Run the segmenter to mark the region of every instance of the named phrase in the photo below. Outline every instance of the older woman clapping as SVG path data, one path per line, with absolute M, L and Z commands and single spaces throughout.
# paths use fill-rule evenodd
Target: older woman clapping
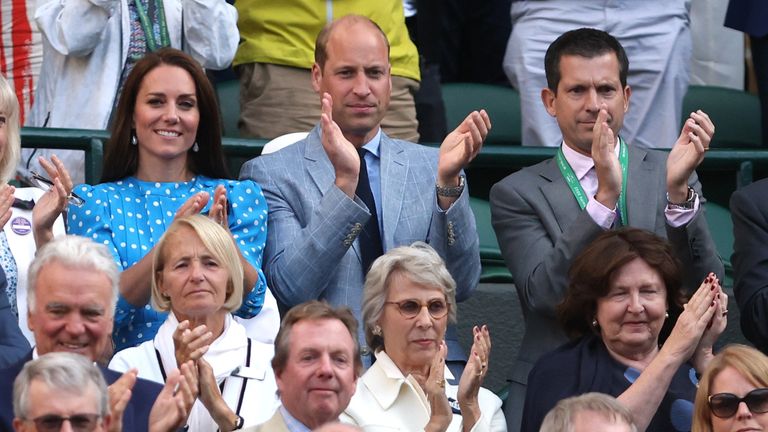
M 358 381 L 356 392 L 342 417 L 343 421 L 356 424 L 366 429 L 373 428 L 386 428 L 406 430 L 455 431 L 507 430 L 501 408 L 501 402 L 492 392 L 480 387 L 486 374 L 491 343 L 487 327 L 474 327 L 474 341 L 469 361 L 457 386 L 446 384 L 446 378 L 453 379 L 444 363 L 446 348 L 443 340 L 448 322 L 456 320 L 455 283 L 438 254 L 425 243 L 417 242 L 410 246 L 392 249 L 374 262 L 367 276 L 364 290 L 363 315 L 366 341 L 376 355 L 376 362 Z
M 568 292 L 558 311 L 562 325 L 575 339 L 539 360 L 529 376 L 522 427 L 522 431 L 537 431 L 545 414 L 561 399 L 588 392 L 600 392 L 614 396 L 631 411 L 639 430 L 654 431 L 690 431 L 697 372 L 702 373 L 713 356 L 713 344 L 726 326 L 727 298 L 714 274 L 710 274 L 684 306 L 680 278 L 680 265 L 667 241 L 653 234 L 639 229 L 629 228 L 603 233 L 575 259 L 571 268 Z M 665 341 L 660 337 L 664 332 L 669 334 Z
M 242 304 L 243 270 L 235 243 L 227 230 L 206 216 L 194 215 L 176 219 L 157 245 L 153 261 L 152 302 L 158 310 L 170 312 L 153 340 L 117 353 L 110 364 L 110 368 L 118 370 L 137 368 L 139 377 L 163 383 L 169 373 L 188 360 L 196 361 L 200 391 L 199 399 L 192 408 L 187 424 L 192 431 L 235 430 L 246 424 L 258 424 L 269 419 L 277 407 L 276 384 L 270 365 L 274 350 L 272 345 L 249 339 L 243 326 L 234 320 L 230 314 Z
M 754 348 L 736 344 L 728 346 L 711 361 L 701 380 L 696 397 L 694 418 L 692 432 L 762 431 L 768 430 L 768 357 Z

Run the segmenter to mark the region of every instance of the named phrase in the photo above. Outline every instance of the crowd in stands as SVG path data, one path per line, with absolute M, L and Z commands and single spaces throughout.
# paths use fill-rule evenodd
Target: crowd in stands
M 701 109 L 680 116 L 691 46 L 687 1 L 661 2 L 495 1 L 475 10 L 467 1 L 451 0 L 442 9 L 427 1 L 336 2 L 225 0 L 45 0 L 35 6 L 33 22 L 26 1 L 12 0 L 13 20 L 36 24 L 34 31 L 11 30 L 27 50 L 42 45 L 39 79 L 25 79 L 31 70 L 19 50 L 0 87 L 0 431 L 220 431 L 281 432 L 377 430 L 490 432 L 513 431 L 720 431 L 768 429 L 768 252 L 768 179 L 743 188 L 731 197 L 734 226 L 734 296 L 741 312 L 741 328 L 755 347 L 717 343 L 728 324 L 729 290 L 724 285 L 725 269 L 707 225 L 705 195 L 696 172 L 712 145 L 718 125 Z M 524 312 L 506 319 L 526 322 L 525 334 L 503 398 L 483 386 L 490 370 L 491 330 L 484 322 L 472 323 L 470 346 L 458 344 L 457 303 L 472 296 L 481 275 L 480 246 L 465 170 L 476 157 L 496 121 L 483 109 L 471 112 L 457 125 L 446 125 L 438 95 L 441 66 L 447 77 L 498 83 L 503 69 L 521 95 L 524 145 L 558 146 L 555 157 L 508 175 L 489 190 L 492 224 Z M 235 181 L 224 157 L 219 101 L 206 73 L 233 65 L 240 83 L 240 134 L 269 139 L 293 132 L 306 132 L 297 142 L 247 161 Z M 20 125 L 109 130 L 100 183 L 85 185 L 82 154 L 21 149 Z M 464 59 L 454 47 L 469 50 L 483 38 L 474 31 L 442 41 L 429 31 L 460 28 L 469 14 L 489 22 L 488 47 Z M 731 0 L 728 26 L 738 26 L 738 17 L 768 16 L 764 3 Z M 739 27 L 750 34 L 755 58 L 764 50 L 766 20 Z M 419 135 L 440 142 L 439 147 L 417 145 Z M 511 12 L 511 21 L 498 18 L 498 10 Z M 757 74 L 768 73 L 756 59 Z

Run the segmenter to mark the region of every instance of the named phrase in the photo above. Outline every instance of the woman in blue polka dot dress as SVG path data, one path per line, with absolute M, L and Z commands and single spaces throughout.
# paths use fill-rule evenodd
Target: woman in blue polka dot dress
M 151 260 L 154 246 L 175 218 L 202 212 L 229 229 L 238 247 L 245 272 L 243 305 L 235 314 L 244 319 L 255 317 L 246 327 L 251 338 L 271 343 L 279 325 L 277 309 L 261 269 L 263 249 L 267 233 L 267 206 L 260 187 L 255 182 L 229 180 L 221 145 L 221 128 L 214 92 L 200 65 L 188 55 L 178 50 L 167 48 L 149 54 L 137 63 L 125 83 L 114 122 L 111 140 L 107 146 L 101 184 L 77 186 L 74 191 L 86 201 L 82 207 L 69 206 L 68 229 L 70 233 L 89 237 L 108 246 L 121 268 L 120 294 L 115 315 L 114 341 L 116 350 L 137 345 L 153 338 L 167 315 L 150 308 Z
M 589 392 L 605 393 L 615 397 L 631 411 L 638 430 L 649 432 L 685 432 L 691 430 L 698 374 L 702 374 L 714 357 L 713 346 L 727 325 L 727 297 L 713 272 L 708 275 L 694 294 L 686 299 L 681 282 L 681 264 L 668 242 L 652 233 L 634 227 L 604 232 L 574 260 L 569 271 L 570 281 L 564 300 L 556 309 L 564 331 L 575 339 L 539 359 L 529 374 L 521 431 L 526 432 L 538 431 L 545 415 L 561 399 Z

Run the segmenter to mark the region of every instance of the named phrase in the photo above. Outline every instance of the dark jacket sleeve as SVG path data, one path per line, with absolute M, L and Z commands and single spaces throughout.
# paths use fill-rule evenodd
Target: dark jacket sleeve
M 764 353 L 768 352 L 768 209 L 768 181 L 760 181 L 733 193 L 730 202 L 731 216 L 733 221 L 734 249 L 732 260 L 734 271 L 734 292 L 741 316 L 741 329 L 746 338 Z
M 30 345 L 20 330 L 16 316 L 12 312 L 5 290 L 0 288 L 0 369 L 15 363 L 27 354 L 30 349 Z

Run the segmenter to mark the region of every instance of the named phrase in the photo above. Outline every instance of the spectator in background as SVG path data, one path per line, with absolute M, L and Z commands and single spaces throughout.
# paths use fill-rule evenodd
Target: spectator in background
M 316 61 L 312 70 L 312 86 L 323 103 L 320 122 L 305 139 L 274 153 L 255 158 L 241 167 L 241 179 L 254 179 L 263 186 L 269 205 L 270 233 L 265 251 L 265 264 L 270 286 L 287 307 L 315 299 L 324 299 L 335 305 L 348 304 L 359 318 L 365 274 L 372 262 L 386 250 L 418 240 L 427 241 L 442 256 L 457 283 L 457 300 L 464 300 L 475 288 L 480 274 L 479 243 L 462 169 L 478 154 L 491 125 L 487 113 L 474 111 L 444 140 L 439 150 L 391 138 L 382 131 L 381 122 L 389 108 L 391 88 L 387 38 L 381 29 L 367 17 L 349 14 L 327 25 L 317 36 Z M 448 348 L 456 360 L 463 359 L 457 341 L 448 337 Z
M 86 357 L 71 353 L 49 353 L 26 363 L 14 382 L 13 395 L 14 418 L 13 425 L 16 432 L 59 430 L 63 422 L 69 423 L 69 430 L 96 432 L 107 431 L 111 421 L 108 402 L 107 386 L 101 371 Z
M 126 79 L 136 62 L 148 53 L 164 47 L 182 48 L 205 68 L 224 69 L 232 62 L 238 42 L 236 9 L 224 0 L 141 0 L 137 1 L 109 0 L 94 2 L 83 0 L 44 0 L 37 4 L 35 19 L 43 35 L 43 64 L 31 114 L 26 122 L 28 126 L 89 129 L 107 129 Z M 64 162 L 76 183 L 83 183 L 84 157 L 82 152 L 56 152 Z M 29 168 L 38 169 L 30 151 L 24 154 L 24 165 Z
M 26 304 L 27 276 L 28 266 L 35 256 L 37 240 L 41 242 L 51 238 L 55 234 L 64 234 L 63 218 L 59 217 L 60 202 L 57 188 L 63 188 L 62 195 L 66 196 L 72 187 L 72 182 L 58 159 L 54 157 L 52 162 L 42 161 L 42 165 L 50 177 L 56 182 L 50 193 L 46 194 L 38 187 L 14 188 L 7 183 L 12 179 L 19 161 L 21 146 L 19 121 L 20 111 L 16 95 L 6 80 L 0 75 L 0 228 L 0 267 L 4 275 L 5 289 L 10 308 L 26 338 L 33 344 L 34 340 L 27 326 Z M 65 197 L 60 201 L 67 201 Z
M 667 241 L 649 232 L 634 228 L 606 232 L 588 246 L 574 261 L 569 273 L 570 281 L 567 293 L 557 311 L 561 326 L 572 338 L 570 342 L 541 357 L 529 375 L 521 430 L 525 432 L 539 432 L 545 414 L 562 399 L 587 392 L 599 392 L 614 396 L 629 409 L 639 430 L 651 432 L 686 431 L 690 428 L 698 374 L 702 374 L 714 356 L 713 346 L 727 325 L 727 297 L 714 274 L 710 273 L 692 296 L 686 297 L 681 284 L 681 266 Z
M 19 103 L 19 124 L 23 124 L 34 102 L 34 92 L 37 84 L 43 57 L 43 50 L 41 34 L 36 24 L 33 20 L 33 16 L 37 2 L 33 0 L 1 0 L 0 5 L 0 34 L 2 38 L 0 45 L 0 75 L 5 76 L 12 88 Z
M 241 40 L 234 61 L 235 70 L 240 80 L 240 134 L 245 137 L 272 138 L 288 133 L 308 131 L 314 126 L 321 113 L 317 97 L 310 87 L 315 37 L 327 23 L 350 13 L 366 16 L 381 27 L 391 43 L 392 81 L 391 107 L 383 120 L 383 129 L 392 137 L 417 142 L 418 138 L 416 114 L 413 96 L 419 86 L 420 77 L 418 52 L 409 37 L 405 22 L 402 0 L 386 0 L 378 1 L 358 0 L 341 2 L 333 1 L 320 2 L 313 0 L 238 0 L 235 4 L 239 13 L 238 24 Z
M 243 432 L 307 431 L 316 429 L 326 424 L 337 422 L 341 413 L 347 406 L 354 392 L 357 379 L 362 370 L 359 345 L 356 338 L 358 322 L 347 307 L 333 308 L 324 302 L 311 301 L 296 306 L 287 312 L 283 320 L 275 342 L 275 355 L 272 360 L 272 367 L 276 377 L 279 394 L 282 404 L 268 421 L 260 425 L 247 428 Z
M 220 120 L 214 90 L 199 64 L 191 56 L 172 48 L 165 48 L 148 54 L 138 62 L 126 81 L 117 111 L 104 163 L 102 182 L 96 186 L 80 185 L 75 192 L 86 200 L 84 206 L 69 206 L 68 232 L 93 238 L 107 246 L 121 269 L 121 290 L 116 312 L 114 341 L 117 351 L 153 339 L 167 313 L 153 311 L 149 304 L 152 278 L 151 261 L 155 245 L 175 218 L 202 212 L 229 229 L 239 248 L 244 274 L 243 304 L 236 314 L 248 321 L 249 336 L 271 344 L 278 329 L 279 319 L 276 302 L 267 289 L 266 280 L 261 269 L 262 254 L 267 235 L 267 206 L 259 185 L 250 180 L 230 181 L 222 149 Z
M 547 414 L 542 423 L 540 432 L 638 432 L 629 410 L 613 397 L 602 393 L 586 393 L 581 395 L 567 398 L 560 401 Z
M 12 403 L 13 382 L 26 363 L 51 352 L 69 352 L 83 356 L 91 363 L 99 361 L 111 352 L 110 337 L 119 279 L 118 269 L 104 246 L 85 238 L 74 236 L 61 236 L 41 248 L 30 268 L 30 285 L 28 307 L 29 325 L 35 334 L 36 346 L 20 361 L 0 371 L 0 430 L 10 430 L 14 417 Z M 192 374 L 192 363 L 182 365 L 180 373 L 171 373 L 162 395 L 160 385 L 136 377 L 137 372 L 133 370 L 122 374 L 100 366 L 101 372 L 111 388 L 109 403 L 113 422 L 121 422 L 125 431 L 146 431 L 152 414 L 161 416 L 161 421 L 167 421 L 177 426 L 182 425 L 197 394 L 197 383 Z
M 768 147 L 768 3 L 764 0 L 730 0 L 725 20 L 725 26 L 741 31 L 749 35 L 752 57 L 756 76 L 761 108 L 762 139 L 764 147 Z
M 756 348 L 768 354 L 768 179 L 763 179 L 735 191 L 731 196 L 730 203 L 734 239 L 732 260 L 734 272 L 734 295 L 740 311 L 740 322 L 742 333 Z
M 692 432 L 768 431 L 768 358 L 756 349 L 744 345 L 734 344 L 726 347 L 711 361 L 706 371 L 700 379 L 696 399 Z
M 557 124 L 540 105 L 540 89 L 545 87 L 544 55 L 550 43 L 564 32 L 581 27 L 590 27 L 608 31 L 619 40 L 636 66 L 629 72 L 627 80 L 633 91 L 632 106 L 625 120 L 622 135 L 628 141 L 641 148 L 670 148 L 674 144 L 680 122 L 683 98 L 687 90 L 692 44 L 689 27 L 689 12 L 690 0 L 658 0 L 609 2 L 594 0 L 559 0 L 527 1 L 513 0 L 511 9 L 512 32 L 510 36 L 504 61 L 504 68 L 512 84 L 520 92 L 522 121 L 522 144 L 528 146 L 558 146 L 560 134 Z
M 262 423 L 270 418 L 279 404 L 274 376 L 269 363 L 274 355 L 273 345 L 249 339 L 243 326 L 234 320 L 231 315 L 242 303 L 243 270 L 239 260 L 237 247 L 226 229 L 206 216 L 198 214 L 176 219 L 157 244 L 152 265 L 152 304 L 157 310 L 170 312 L 154 339 L 138 346 L 117 352 L 110 363 L 110 368 L 121 371 L 137 368 L 139 377 L 164 384 L 169 373 L 188 360 L 195 361 L 200 387 L 200 397 L 191 410 L 187 422 L 190 432 L 228 431 Z
M 555 320 L 555 307 L 564 297 L 568 282 L 567 273 L 573 259 L 601 233 L 623 226 L 642 228 L 668 238 L 674 246 L 676 256 L 684 262 L 684 289 L 691 294 L 711 271 L 722 277 L 724 272 L 705 218 L 700 185 L 694 169 L 701 163 L 714 133 L 714 125 L 704 111 L 691 112 L 670 154 L 641 149 L 619 136 L 624 116 L 630 109 L 631 90 L 626 81 L 629 65 L 624 49 L 615 38 L 603 31 L 583 28 L 563 33 L 548 49 L 545 64 L 548 87 L 541 90 L 541 99 L 549 114 L 556 118 L 561 134 L 561 148 L 555 157 L 512 174 L 493 186 L 490 192 L 492 221 L 505 262 L 513 275 L 526 321 L 526 329 L 519 355 L 511 372 L 511 387 L 505 413 L 511 431 L 516 431 L 528 374 L 532 366 L 541 355 L 567 340 Z
M 400 430 L 502 432 L 507 430 L 500 399 L 489 390 L 481 387 L 487 372 L 492 341 L 487 326 L 474 326 L 470 357 L 456 386 L 449 382 L 456 379 L 445 365 L 446 349 L 444 337 L 449 322 L 456 323 L 457 310 L 455 296 L 456 284 L 439 255 L 428 244 L 417 242 L 409 246 L 402 246 L 389 251 L 374 262 L 366 279 L 363 306 L 363 323 L 367 344 L 374 353 L 377 361 L 359 378 L 357 390 L 341 419 L 359 426 L 366 430 L 389 428 Z

